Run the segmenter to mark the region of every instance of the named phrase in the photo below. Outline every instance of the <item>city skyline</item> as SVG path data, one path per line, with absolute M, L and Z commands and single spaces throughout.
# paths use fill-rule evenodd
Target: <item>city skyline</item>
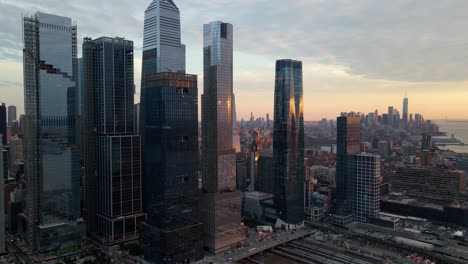
M 463 101 L 468 94 L 464 89 L 468 75 L 461 59 L 465 40 L 462 33 L 463 20 L 457 16 L 450 17 L 453 27 L 445 28 L 447 15 L 464 9 L 465 3 L 447 2 L 443 3 L 431 2 L 418 8 L 418 14 L 401 22 L 400 16 L 410 17 L 414 11 L 410 8 L 417 2 L 395 3 L 389 8 L 384 2 L 377 5 L 368 0 L 358 4 L 312 3 L 308 1 L 297 1 L 288 11 L 279 9 L 281 2 L 272 2 L 266 11 L 261 8 L 262 1 L 254 3 L 242 1 L 231 3 L 216 1 L 197 3 L 181 2 L 177 5 L 181 9 L 182 43 L 187 44 L 187 71 L 199 75 L 203 80 L 202 45 L 202 23 L 212 20 L 226 20 L 236 25 L 236 40 L 234 48 L 234 86 L 236 90 L 238 119 L 247 119 L 251 112 L 263 116 L 267 113 L 273 114 L 274 66 L 275 60 L 282 57 L 289 57 L 304 61 L 304 101 L 316 107 L 305 109 L 305 120 L 317 120 L 323 117 L 334 118 L 344 109 L 368 112 L 376 108 L 381 112 L 390 104 L 400 110 L 401 101 L 406 90 L 411 101 L 411 113 L 420 112 L 429 119 L 467 119 L 468 108 Z M 120 5 L 118 10 L 113 8 L 111 2 L 95 3 L 84 1 L 78 5 L 71 3 L 56 3 L 50 0 L 48 5 L 33 1 L 24 4 L 5 0 L 1 24 L 12 26 L 2 29 L 5 44 L 0 49 L 0 87 L 3 96 L 1 101 L 18 106 L 18 114 L 23 114 L 21 40 L 21 25 L 17 24 L 23 14 L 32 13 L 36 10 L 72 17 L 80 24 L 78 50 L 81 50 L 81 39 L 85 36 L 107 35 L 124 37 L 135 41 L 135 82 L 138 93 L 140 85 L 144 10 L 151 1 L 142 1 Z M 93 16 L 102 8 L 109 8 L 113 14 L 121 14 L 125 19 L 115 19 L 111 16 Z M 441 17 L 436 19 L 428 19 L 434 8 L 442 8 Z M 300 19 L 300 26 L 294 26 L 292 19 L 294 11 Z M 372 13 L 386 9 L 384 21 Z M 108 23 L 98 23 L 102 19 L 110 19 L 115 27 L 107 27 Z M 282 38 L 280 34 L 291 27 L 289 38 Z M 285 17 L 281 24 L 272 20 L 277 16 Z M 427 20 L 430 25 L 421 28 L 420 19 Z M 231 14 L 226 10 L 239 9 L 239 13 Z M 364 29 L 369 31 L 371 36 L 360 34 Z M 330 7 L 336 7 L 334 14 L 330 15 Z M 350 44 L 333 44 L 345 40 Z M 251 28 L 252 23 L 261 25 Z M 252 11 L 259 13 L 251 17 Z M 288 43 L 284 39 L 295 39 Z M 254 36 L 261 40 L 252 41 Z M 388 38 L 389 31 L 394 37 Z M 136 101 L 140 98 L 137 92 Z M 255 90 L 255 96 L 250 95 Z

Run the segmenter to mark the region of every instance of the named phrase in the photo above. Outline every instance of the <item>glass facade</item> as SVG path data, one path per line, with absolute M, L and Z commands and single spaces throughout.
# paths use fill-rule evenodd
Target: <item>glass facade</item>
M 146 224 L 142 225 L 140 244 L 146 260 L 155 263 L 181 263 L 197 261 L 203 258 L 202 225 L 199 220 L 198 207 L 198 99 L 197 76 L 180 73 L 165 72 L 146 76 L 144 88 L 142 89 L 141 114 L 141 133 L 143 142 L 144 172 L 144 199 L 148 218 Z
M 26 148 L 25 159 L 25 176 L 27 180 L 27 207 L 28 227 L 27 240 L 40 251 L 58 250 L 63 245 L 79 245 L 84 237 L 81 226 L 85 224 L 79 220 L 80 214 L 80 154 L 76 144 L 75 124 L 76 96 L 76 85 L 74 75 L 76 63 L 76 26 L 73 26 L 70 18 L 46 14 L 38 12 L 34 17 L 28 17 L 24 19 L 24 62 L 26 126 L 25 141 Z M 55 233 L 55 243 L 48 243 L 43 235 L 48 232 Z M 58 226 L 68 231 L 56 233 Z
M 304 136 L 303 95 L 302 62 L 291 60 L 277 60 L 276 65 L 274 109 L 273 149 L 274 183 L 274 201 L 278 211 L 279 218 L 289 224 L 300 224 L 304 219 L 304 172 Z
M 95 40 L 85 37 L 83 47 L 84 97 L 85 109 L 85 160 L 87 192 L 87 217 L 90 233 L 95 236 L 104 243 L 116 243 L 137 238 L 137 224 L 145 220 L 145 216 L 142 212 L 142 205 L 141 144 L 139 135 L 134 135 L 134 113 L 133 42 L 120 38 L 101 37 Z
M 142 83 L 145 75 L 154 73 L 167 72 L 185 72 L 185 46 L 181 44 L 180 21 L 180 11 L 172 0 L 153 0 L 145 11 L 143 45 L 143 54 Z
M 217 21 L 204 25 L 204 92 L 202 96 L 202 173 L 203 179 L 202 194 L 200 200 L 201 217 L 204 224 L 204 243 L 206 248 L 214 253 L 218 253 L 235 246 L 245 239 L 245 228 L 240 225 L 241 219 L 241 195 L 236 189 L 236 151 L 233 144 L 233 25 Z
M 336 203 L 338 211 L 347 212 L 351 212 L 352 195 L 353 169 L 354 157 L 352 156 L 360 153 L 360 139 L 361 119 L 360 117 L 346 116 L 337 117 L 337 140 L 336 173 Z
M 6 146 L 7 140 L 7 133 L 6 135 L 7 129 L 7 117 L 6 106 L 4 103 L 0 103 L 0 134 L 4 136 L 3 137 L 2 142 L 1 140 L 2 145 Z

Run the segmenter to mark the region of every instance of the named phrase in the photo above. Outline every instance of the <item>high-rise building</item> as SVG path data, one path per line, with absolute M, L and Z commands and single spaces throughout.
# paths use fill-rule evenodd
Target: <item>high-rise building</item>
M 388 117 L 387 115 L 388 120 L 388 124 L 389 126 L 393 126 L 394 124 L 394 108 L 393 106 L 389 106 L 388 109 Z
M 366 222 L 369 217 L 377 217 L 380 211 L 380 185 L 381 181 L 380 172 L 380 156 L 366 153 L 362 153 L 354 156 L 354 161 L 353 192 L 353 210 L 355 221 Z
M 4 206 L 3 198 L 4 196 L 4 183 L 5 181 L 3 180 L 5 177 L 3 170 L 0 169 L 0 197 L 2 197 L 2 199 L 0 203 L 0 255 L 6 253 L 5 242 L 5 218 L 4 211 L 5 213 Z M 3 168 L 3 151 L 1 151 L 0 152 L 0 168 Z M 0 140 L 0 149 L 1 150 L 3 149 L 2 140 Z M 0 135 L 0 139 L 4 136 Z
M 217 21 L 204 25 L 204 91 L 202 97 L 202 191 L 200 199 L 200 213 L 204 229 L 204 245 L 211 252 L 218 253 L 234 247 L 245 239 L 246 229 L 241 223 L 241 194 L 236 189 L 236 151 L 233 145 L 233 114 L 233 25 Z
M 122 38 L 114 38 L 102 37 L 97 39 L 85 38 L 83 45 L 83 56 L 85 100 L 85 119 L 87 124 L 85 134 L 85 160 L 88 207 L 86 216 L 91 229 L 90 233 L 104 243 L 116 243 L 137 238 L 137 225 L 146 219 L 142 212 L 141 149 L 140 135 L 134 135 L 134 119 L 133 42 Z
M 0 103 L 0 134 L 4 135 L 3 136 L 2 143 L 3 147 L 7 145 L 7 114 L 6 110 L 7 110 L 5 103 Z
M 11 127 L 12 127 L 12 122 L 17 120 L 17 111 L 16 106 L 12 105 L 8 106 L 8 126 Z
M 302 62 L 287 59 L 276 61 L 275 91 L 274 102 L 274 124 L 273 133 L 274 201 L 278 211 L 280 219 L 289 224 L 300 224 L 304 219 L 304 135 L 303 94 Z
M 408 117 L 409 119 L 408 112 L 408 104 L 409 102 L 407 97 L 406 96 L 406 92 L 405 94 L 405 98 L 403 100 L 403 121 L 405 129 L 408 127 L 408 121 L 409 123 Z
M 148 217 L 147 221 L 141 227 L 140 245 L 146 260 L 155 263 L 187 263 L 197 261 L 203 258 L 203 244 L 202 225 L 199 220 L 198 199 L 198 160 L 199 156 L 198 139 L 198 99 L 197 76 L 183 73 L 166 72 L 155 74 L 146 75 L 144 87 L 141 92 L 141 131 L 143 146 L 144 196 L 145 206 Z
M 142 83 L 143 85 L 144 76 L 148 74 L 164 72 L 185 72 L 185 45 L 181 44 L 180 16 L 180 12 L 178 8 L 172 0 L 153 0 L 145 12 L 144 25 L 143 48 Z
M 232 134 L 233 142 L 233 146 L 236 152 L 237 153 L 241 152 L 240 136 L 239 131 L 237 119 L 236 110 L 235 96 L 233 93 L 232 98 L 232 120 L 233 136 Z
M 80 217 L 80 154 L 76 144 L 75 124 L 76 116 L 76 76 L 77 44 L 76 37 L 77 29 L 70 18 L 37 12 L 34 16 L 24 17 L 23 33 L 24 45 L 23 53 L 24 61 L 25 116 L 21 121 L 24 133 L 26 190 L 27 194 L 25 211 L 27 223 L 25 238 L 32 247 L 40 252 L 52 251 L 61 252 L 68 252 L 79 246 L 85 240 L 85 223 Z
M 337 118 L 337 144 L 336 167 L 336 204 L 338 211 L 347 212 L 351 210 L 353 173 L 354 160 L 353 155 L 360 154 L 360 130 L 361 126 L 360 121 L 360 117 L 355 117 L 343 115 Z

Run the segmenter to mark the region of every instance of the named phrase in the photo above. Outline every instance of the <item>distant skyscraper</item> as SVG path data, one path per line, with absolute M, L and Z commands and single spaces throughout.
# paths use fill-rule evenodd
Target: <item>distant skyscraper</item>
M 351 206 L 352 202 L 353 163 L 353 155 L 360 154 L 360 132 L 361 126 L 360 121 L 360 117 L 344 116 L 337 117 L 337 144 L 336 167 L 336 204 L 339 211 L 348 212 L 352 210 Z
M 380 156 L 364 153 L 362 154 L 354 155 L 354 178 L 352 187 L 353 189 L 353 210 L 355 221 L 366 222 L 369 217 L 377 217 L 380 211 L 380 185 L 381 181 L 380 172 Z
M 12 105 L 8 106 L 8 126 L 11 127 L 12 127 L 12 122 L 17 120 L 17 111 L 16 106 Z
M 41 252 L 57 250 L 65 247 L 69 250 L 80 245 L 85 238 L 85 226 L 84 221 L 80 219 L 80 154 L 76 145 L 75 123 L 76 107 L 76 60 L 77 52 L 76 27 L 70 18 L 37 12 L 34 16 L 24 18 L 23 32 L 24 36 L 24 64 L 25 116 L 24 140 L 25 150 L 25 174 L 27 195 L 25 212 L 27 219 L 27 229 L 25 236 L 30 245 Z
M 4 135 L 3 136 L 2 143 L 3 147 L 7 145 L 7 114 L 6 110 L 7 110 L 5 103 L 0 103 L 0 134 Z
M 140 245 L 146 260 L 152 263 L 189 263 L 197 261 L 203 258 L 203 233 L 202 225 L 199 220 L 198 199 L 198 162 L 199 156 L 198 133 L 198 99 L 197 76 L 180 73 L 166 72 L 155 74 L 146 75 L 144 87 L 141 92 L 141 132 L 143 145 L 144 199 L 148 219 L 141 227 Z
M 91 227 L 97 228 L 89 232 L 105 243 L 113 243 L 137 238 L 137 225 L 146 219 L 142 211 L 141 156 L 141 147 L 140 136 L 134 134 L 134 117 L 133 42 L 120 38 L 101 37 L 95 40 L 85 37 L 83 45 L 83 56 L 85 99 L 86 112 L 85 119 L 87 124 L 85 133 L 86 149 L 85 159 L 87 191 L 88 204 L 87 219 Z
M 289 224 L 300 224 L 304 219 L 304 136 L 303 93 L 302 62 L 291 60 L 277 60 L 276 66 L 274 110 L 273 155 L 274 177 L 274 201 L 279 213 L 279 218 Z
M 145 75 L 154 73 L 167 72 L 185 72 L 185 46 L 181 44 L 180 16 L 180 12 L 178 8 L 172 0 L 153 0 L 145 12 L 144 26 L 143 49 L 142 83 Z
M 389 126 L 393 126 L 394 122 L 394 110 L 393 106 L 389 106 L 388 109 L 388 124 Z
M 0 204 L 0 254 L 2 254 L 6 253 L 5 242 L 5 218 L 4 211 L 5 213 L 4 207 L 4 203 L 3 199 L 4 195 L 4 182 L 6 182 L 2 179 L 6 178 L 2 169 L 0 169 L 0 197 L 2 197 Z M 1 151 L 0 152 L 0 168 L 3 168 L 3 151 Z M 0 149 L 1 150 L 3 149 L 2 140 L 0 140 Z M 0 139 L 4 136 L 0 135 Z
M 403 100 L 403 119 L 404 127 L 407 128 L 408 124 L 408 98 L 406 96 L 406 92 L 405 94 L 405 98 Z
M 202 164 L 203 186 L 200 202 L 200 212 L 204 228 L 204 244 L 211 252 L 218 253 L 232 248 L 245 239 L 245 227 L 241 226 L 241 195 L 236 189 L 236 151 L 233 145 L 233 117 L 232 113 L 233 109 L 233 29 L 231 24 L 220 22 L 213 22 L 204 26 L 204 92 L 202 96 Z
M 236 111 L 236 107 L 235 96 L 233 93 L 232 98 L 232 119 L 233 125 L 232 123 L 233 131 L 233 146 L 236 152 L 237 153 L 241 152 L 240 137 L 240 132 L 238 126 Z

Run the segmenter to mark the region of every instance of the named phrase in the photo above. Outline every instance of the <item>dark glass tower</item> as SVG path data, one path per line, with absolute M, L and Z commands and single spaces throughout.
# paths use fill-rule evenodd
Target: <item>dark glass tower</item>
M 85 160 L 87 192 L 87 219 L 90 224 L 90 233 L 104 243 L 116 243 L 137 238 L 137 225 L 146 219 L 142 211 L 141 162 L 141 149 L 140 136 L 134 134 L 133 126 L 134 110 L 133 51 L 133 42 L 119 38 L 102 37 L 95 40 L 84 38 L 83 51 L 85 102 Z
M 24 79 L 25 105 L 24 132 L 24 150 L 26 187 L 27 191 L 26 204 L 27 229 L 25 233 L 26 238 L 30 245 L 41 252 L 65 249 L 69 250 L 79 246 L 84 241 L 85 231 L 84 221 L 80 219 L 80 154 L 76 144 L 75 122 L 76 108 L 76 57 L 77 53 L 76 32 L 76 27 L 70 18 L 37 12 L 34 16 L 24 18 L 23 32 L 24 36 Z
M 145 206 L 148 216 L 147 222 L 141 226 L 141 234 L 140 245 L 146 260 L 152 263 L 187 263 L 197 261 L 203 258 L 202 225 L 199 220 L 198 213 L 198 101 L 197 76 L 180 73 L 167 72 L 147 75 L 141 94 L 141 133 L 143 142 L 144 172 L 144 181 L 145 189 L 144 196 Z
M 234 247 L 245 239 L 246 232 L 245 227 L 241 225 L 241 194 L 236 189 L 236 151 L 233 145 L 233 44 L 233 25 L 217 21 L 204 25 L 204 92 L 202 96 L 202 167 L 203 185 L 200 200 L 200 213 L 204 228 L 204 245 L 211 252 L 218 253 Z
M 6 135 L 7 129 L 7 117 L 6 106 L 4 103 L 0 103 L 0 134 L 4 135 L 3 136 L 2 143 L 3 146 L 6 146 L 7 140 L 7 133 Z
M 9 106 L 8 107 L 8 121 L 7 125 L 10 127 L 12 127 L 13 121 L 17 121 L 17 110 L 16 106 L 12 105 L 11 105 Z
M 302 62 L 291 60 L 277 60 L 276 67 L 274 109 L 273 154 L 274 178 L 274 201 L 278 211 L 280 219 L 289 224 L 300 224 L 304 219 L 304 130 L 303 97 Z
M 354 155 L 361 153 L 360 152 L 360 139 L 361 119 L 360 117 L 346 116 L 341 116 L 337 118 L 337 144 L 336 167 L 336 205 L 338 210 L 343 213 L 352 211 L 352 187 L 353 181 Z

